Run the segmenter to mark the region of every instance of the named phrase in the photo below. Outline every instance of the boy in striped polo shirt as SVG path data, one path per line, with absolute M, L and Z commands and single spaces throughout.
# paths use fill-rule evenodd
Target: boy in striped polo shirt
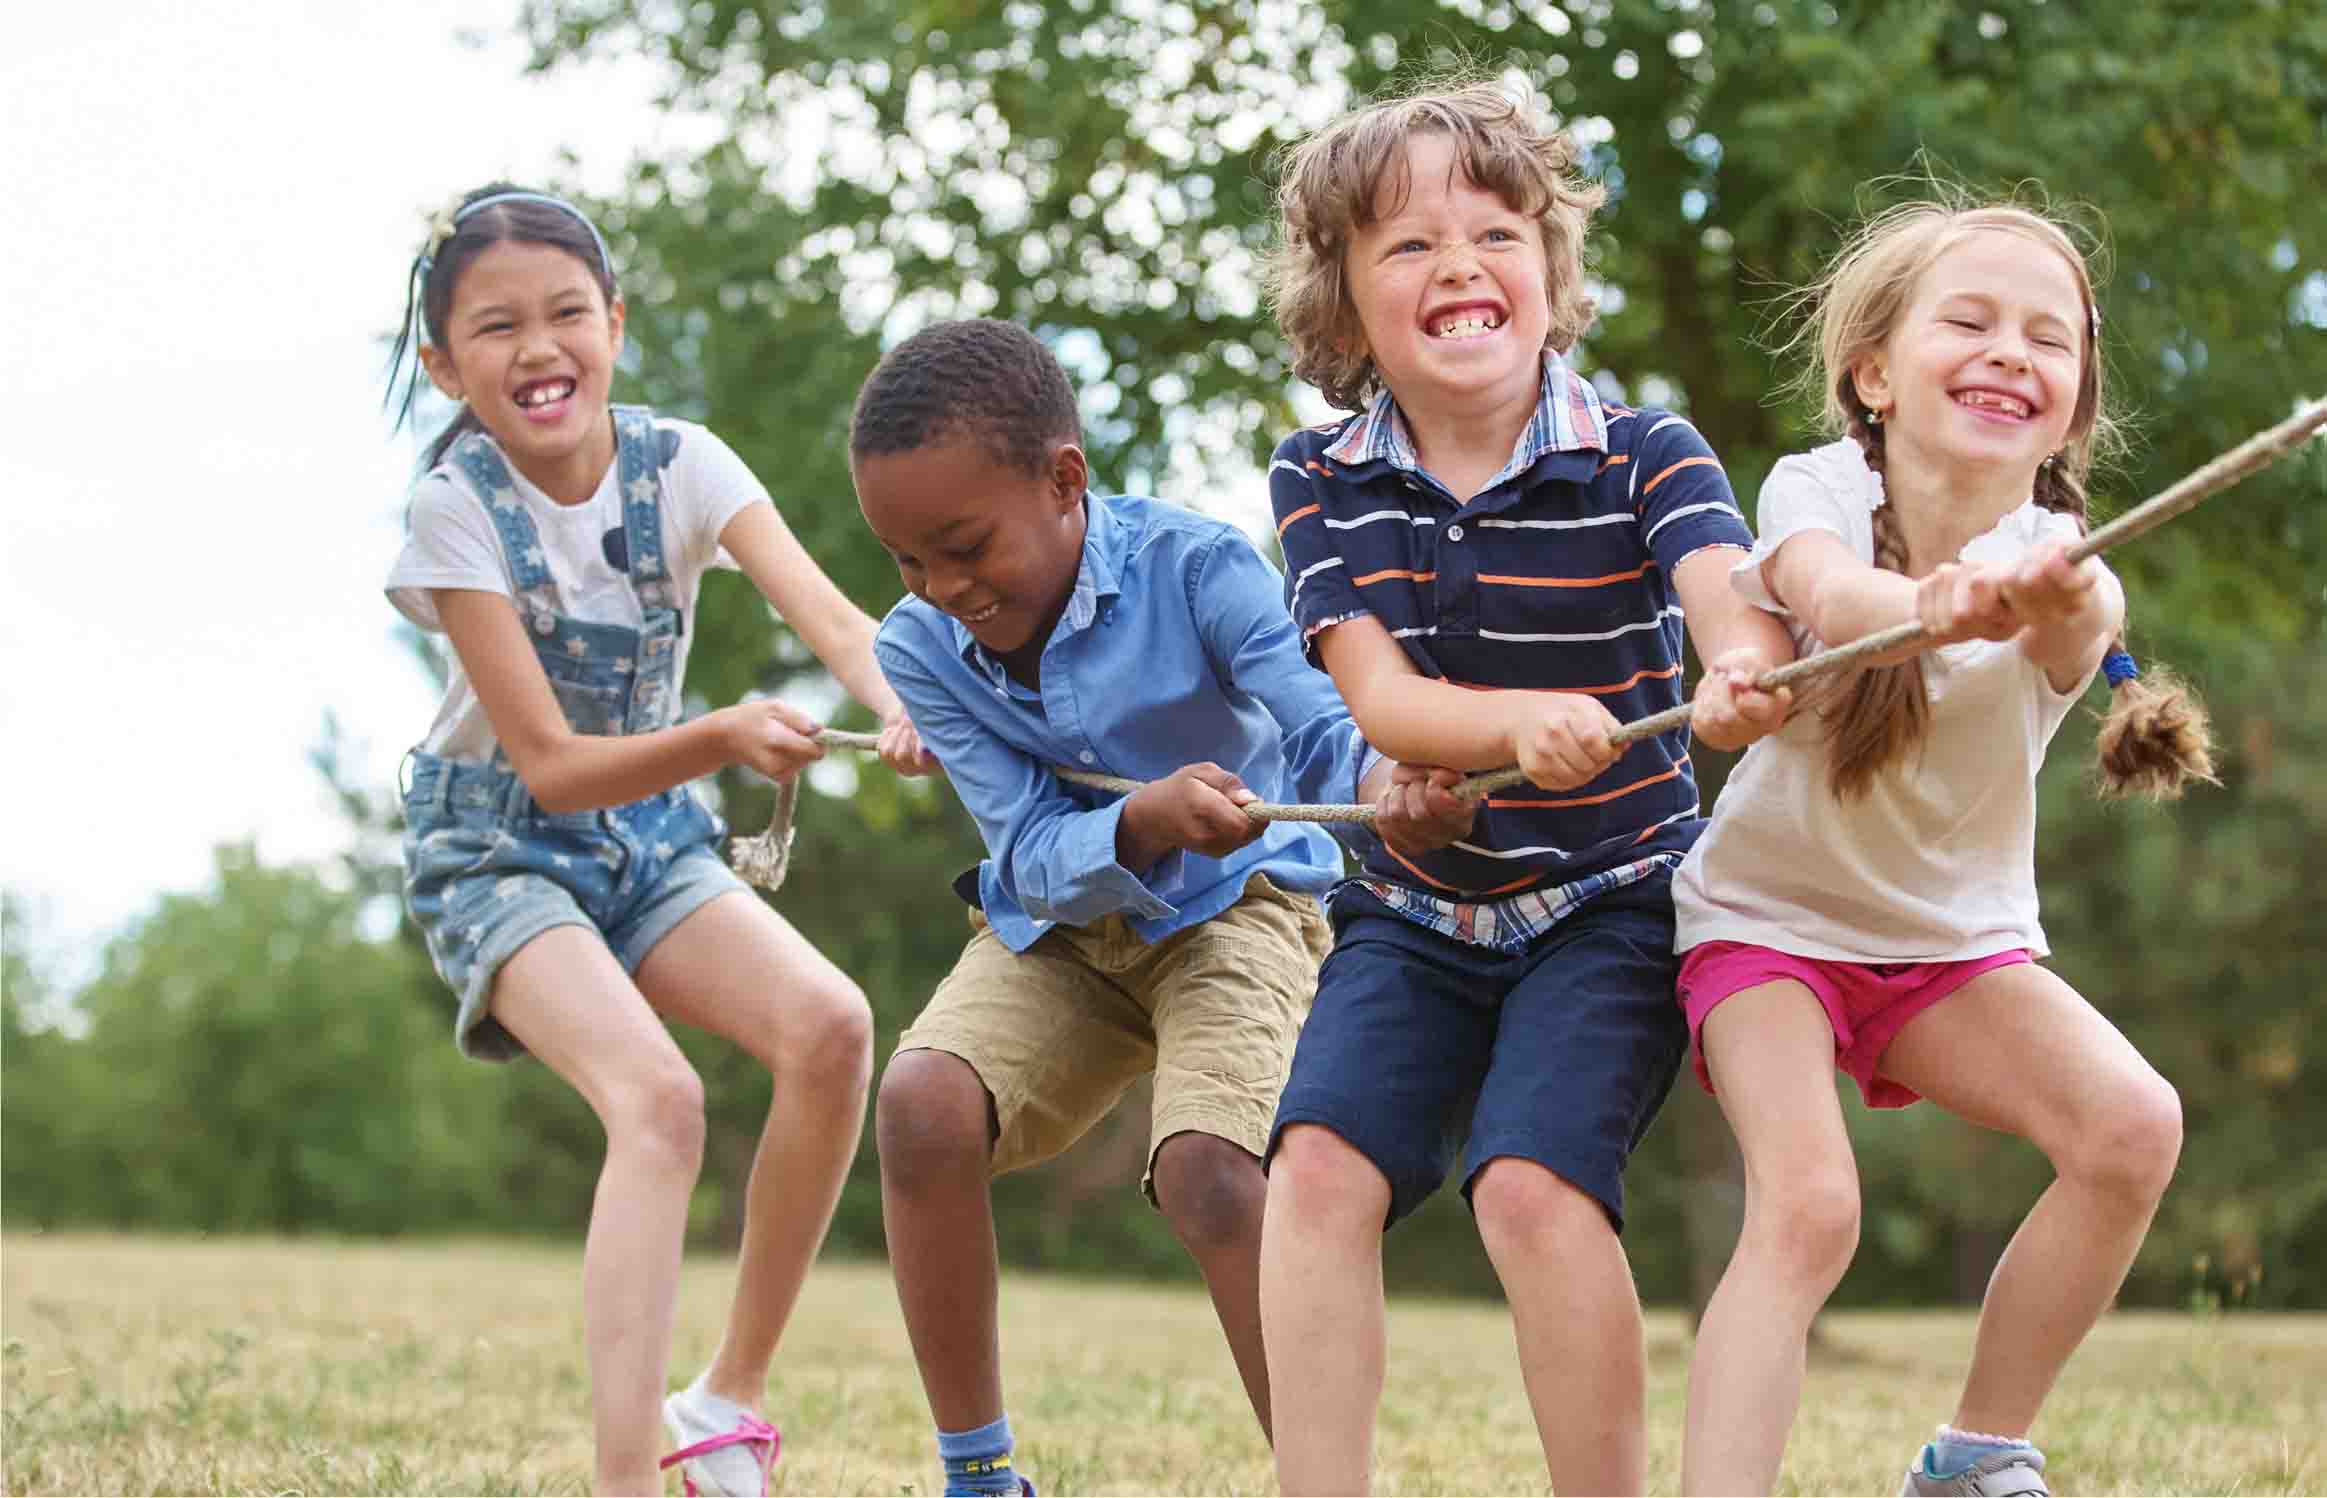
M 1752 544 L 1720 465 L 1681 417 L 1609 404 L 1561 356 L 1590 323 L 1579 249 L 1600 189 L 1570 178 L 1570 144 L 1484 84 L 1371 105 L 1326 128 L 1290 156 L 1272 290 L 1298 372 L 1354 417 L 1286 439 L 1270 469 L 1292 610 L 1313 661 L 1330 672 L 1367 740 L 1398 761 L 1476 771 L 1517 762 L 1533 784 L 1486 800 L 1466 837 L 1433 854 L 1377 850 L 1331 897 L 1335 942 L 1274 1123 L 1261 1300 L 1284 1491 L 1364 1492 L 1383 1371 L 1380 1235 L 1444 1179 L 1472 1099 L 1461 1181 L 1514 1311 L 1524 1378 L 1556 1492 L 1636 1493 L 1644 1482 L 1643 1353 L 1639 1305 L 1619 1240 L 1622 1165 L 1666 1095 L 1687 1039 L 1676 1000 L 1670 875 L 1701 825 L 1684 732 L 1612 747 L 1613 727 L 1680 701 L 1684 617 L 1708 670 L 1694 697 L 1695 732 L 1731 751 L 1779 725 L 1786 705 L 1749 682 L 1794 652 L 1780 622 L 1743 604 L 1725 580 L 1735 552 Z M 1418 801 L 1445 800 L 1453 773 L 1404 772 Z

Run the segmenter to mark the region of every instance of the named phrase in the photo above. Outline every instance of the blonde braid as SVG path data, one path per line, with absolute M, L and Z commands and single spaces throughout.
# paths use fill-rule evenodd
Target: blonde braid
M 1862 799 L 1880 774 L 1902 760 L 1923 741 L 1930 717 L 1924 662 L 1918 655 L 1898 664 L 1861 669 L 1838 694 L 1823 716 L 1832 763 L 1831 783 L 1839 800 Z M 1886 501 L 1873 512 L 1874 566 L 1905 575 L 1909 573 L 1910 555 L 1893 506 Z M 1869 469 L 1879 476 L 1884 472 L 1884 439 L 1878 417 L 1860 406 L 1849 416 L 1848 433 L 1860 445 Z

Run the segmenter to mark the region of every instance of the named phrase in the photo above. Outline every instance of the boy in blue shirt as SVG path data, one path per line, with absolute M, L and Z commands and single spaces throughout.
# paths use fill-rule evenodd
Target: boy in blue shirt
M 1335 935 L 1272 1136 L 1262 1300 L 1284 1492 L 1365 1492 L 1384 1370 L 1381 1235 L 1443 1180 L 1468 1123 L 1460 1179 L 1512 1307 L 1527 1391 L 1557 1493 L 1636 1493 L 1645 1481 L 1640 1307 L 1619 1239 L 1622 1167 L 1668 1091 L 1687 1037 L 1674 990 L 1672 871 L 1701 825 L 1684 731 L 1613 747 L 1612 728 L 1681 701 L 1682 613 L 1709 670 L 1694 699 L 1697 736 L 1727 751 L 1777 726 L 1784 705 L 1749 682 L 1794 652 L 1780 624 L 1731 592 L 1726 571 L 1750 538 L 1712 451 L 1679 416 L 1612 406 L 1561 357 L 1591 322 L 1579 249 L 1600 190 L 1570 178 L 1570 148 L 1492 86 L 1425 93 L 1359 109 L 1296 147 L 1279 199 L 1283 220 L 1272 290 L 1297 371 L 1353 417 L 1285 440 L 1269 474 L 1299 629 L 1371 742 L 1388 754 L 1469 771 L 1517 762 L 1533 784 L 1491 796 L 1460 842 L 1420 857 L 1384 847 L 1330 901 Z
M 1341 877 L 1340 849 L 1316 824 L 1254 823 L 1240 808 L 1251 802 L 1380 802 L 1382 832 L 1415 855 L 1454 836 L 1467 817 L 1391 784 L 1396 768 L 1367 750 L 1330 682 L 1305 664 L 1274 571 L 1233 527 L 1151 499 L 1090 496 L 1074 395 L 1057 360 L 1026 330 L 978 319 L 929 327 L 886 354 L 861 391 L 851 426 L 851 465 L 862 511 L 912 593 L 882 623 L 875 649 L 881 668 L 984 835 L 968 948 L 900 1042 L 880 1085 L 876 1127 L 891 1264 L 938 1433 L 949 1492 L 1020 1492 L 1001 1389 L 990 1177 L 1058 1154 L 1105 1114 L 1137 1075 L 1155 1073 L 1146 1189 L 1200 1267 L 1264 1432 L 1270 1422 L 1257 1299 L 1263 1145 L 1327 937 L 1315 896 Z M 1053 765 L 1149 781 L 1126 798 L 1062 782 Z

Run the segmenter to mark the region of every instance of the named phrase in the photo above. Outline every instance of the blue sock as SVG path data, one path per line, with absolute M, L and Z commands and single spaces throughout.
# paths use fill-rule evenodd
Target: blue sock
M 1007 1414 L 988 1425 L 961 1432 L 938 1431 L 938 1444 L 947 1493 L 1007 1495 L 1014 1498 L 1021 1492 L 1019 1478 L 1011 1464 L 1013 1440 Z
M 1996 1437 L 1960 1431 L 1943 1424 L 1928 1449 L 1927 1469 L 1934 1475 L 1944 1477 L 1959 1474 L 1983 1456 L 2000 1449 L 2033 1448 L 2025 1439 Z

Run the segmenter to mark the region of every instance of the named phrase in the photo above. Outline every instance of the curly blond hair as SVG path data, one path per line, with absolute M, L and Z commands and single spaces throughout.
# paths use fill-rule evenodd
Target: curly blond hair
M 1345 259 L 1356 233 L 1375 222 L 1382 189 L 1402 201 L 1408 186 L 1405 146 L 1412 137 L 1435 132 L 1452 138 L 1456 161 L 1470 181 L 1538 221 L 1545 251 L 1550 347 L 1565 354 L 1590 326 L 1595 306 L 1584 290 L 1583 243 L 1590 216 L 1605 198 L 1605 189 L 1574 174 L 1577 149 L 1564 131 L 1546 129 L 1523 100 L 1484 80 L 1455 77 L 1425 82 L 1413 91 L 1358 108 L 1279 154 L 1278 239 L 1265 264 L 1266 287 L 1278 325 L 1292 347 L 1294 375 L 1315 385 L 1337 409 L 1363 411 L 1381 387 L 1378 372 L 1366 353 L 1348 283 Z

